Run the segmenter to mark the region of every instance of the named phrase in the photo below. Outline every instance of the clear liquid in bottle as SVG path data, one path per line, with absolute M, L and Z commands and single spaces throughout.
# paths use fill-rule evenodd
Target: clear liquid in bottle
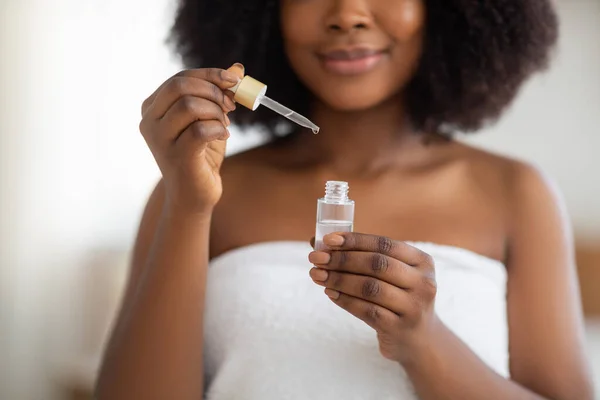
M 323 244 L 322 239 L 327 234 L 338 232 L 352 232 L 353 228 L 353 221 L 328 220 L 324 220 L 317 223 L 316 229 L 315 244 L 315 250 L 322 250 L 328 247 Z
M 353 230 L 354 212 L 354 201 L 348 198 L 349 186 L 347 182 L 335 181 L 328 181 L 326 184 L 325 196 L 317 201 L 317 218 L 315 238 L 315 250 L 322 250 L 327 248 L 322 241 L 324 235 L 336 232 L 350 232 Z

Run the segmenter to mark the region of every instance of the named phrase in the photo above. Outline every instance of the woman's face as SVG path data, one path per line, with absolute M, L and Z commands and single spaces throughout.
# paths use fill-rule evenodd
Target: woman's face
M 315 96 L 331 107 L 341 111 L 356 111 L 371 108 L 399 93 L 411 78 L 417 66 L 421 54 L 425 15 L 423 0 L 281 0 L 281 25 L 286 53 L 294 71 Z

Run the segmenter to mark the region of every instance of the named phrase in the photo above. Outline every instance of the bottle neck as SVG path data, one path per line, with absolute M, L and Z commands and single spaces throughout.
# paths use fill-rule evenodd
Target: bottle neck
M 324 200 L 329 203 L 345 203 L 349 201 L 348 193 L 349 191 L 349 186 L 347 182 L 339 181 L 329 181 L 326 183 Z

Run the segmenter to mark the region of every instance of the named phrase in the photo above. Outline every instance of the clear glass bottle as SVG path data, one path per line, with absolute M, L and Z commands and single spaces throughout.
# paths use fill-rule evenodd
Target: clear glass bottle
M 348 197 L 349 187 L 348 182 L 336 181 L 327 181 L 325 191 L 325 196 L 317 201 L 317 215 L 315 241 L 315 250 L 320 250 L 327 248 L 322 241 L 324 235 L 335 232 L 350 232 L 353 230 L 355 202 Z

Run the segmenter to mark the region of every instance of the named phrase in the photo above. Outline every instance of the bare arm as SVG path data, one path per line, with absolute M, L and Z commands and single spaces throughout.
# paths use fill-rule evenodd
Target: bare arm
M 141 225 L 130 278 L 122 311 L 107 350 L 97 389 L 98 399 L 163 399 L 167 398 L 188 399 L 198 399 L 202 397 L 203 387 L 203 373 L 202 350 L 204 296 L 208 258 L 209 219 L 202 216 L 180 213 L 159 207 L 162 201 L 160 185 L 152 197 Z
M 573 242 L 570 225 L 563 205 L 554 187 L 532 168 L 524 167 L 516 186 L 516 192 L 521 194 L 521 200 L 515 210 L 514 239 L 511 247 L 509 265 L 508 307 L 510 332 L 511 372 L 514 380 L 550 398 L 569 399 L 593 399 L 591 380 L 585 357 L 583 323 L 579 287 L 575 268 Z
M 164 179 L 159 184 L 151 197 L 145 212 L 136 244 L 131 274 L 122 308 L 107 348 L 96 386 L 96 397 L 103 400 L 160 399 L 201 400 L 203 392 L 203 316 L 206 278 L 209 256 L 209 233 L 212 211 L 222 193 L 220 167 L 224 157 L 229 121 L 226 113 L 235 109 L 234 102 L 225 95 L 224 90 L 234 85 L 243 73 L 238 69 L 237 73 L 214 69 L 204 69 L 183 71 L 165 82 L 143 103 L 140 129 L 160 168 Z
M 405 367 L 421 399 L 490 399 L 522 399 L 593 400 L 593 392 L 583 348 L 582 319 L 578 287 L 573 259 L 573 248 L 570 230 L 560 202 L 551 188 L 534 169 L 520 165 L 514 183 L 514 222 L 512 226 L 508 272 L 508 306 L 510 341 L 510 362 L 511 380 L 507 380 L 490 370 L 473 352 L 442 324 L 434 332 L 427 348 L 420 352 L 419 356 Z
M 164 183 L 161 179 L 156 186 L 150 196 L 146 205 L 140 224 L 134 246 L 128 280 L 122 303 L 122 309 L 127 309 L 139 284 L 141 275 L 149 257 L 150 250 L 155 240 L 159 222 L 163 215 L 163 210 L 165 203 L 165 192 Z

